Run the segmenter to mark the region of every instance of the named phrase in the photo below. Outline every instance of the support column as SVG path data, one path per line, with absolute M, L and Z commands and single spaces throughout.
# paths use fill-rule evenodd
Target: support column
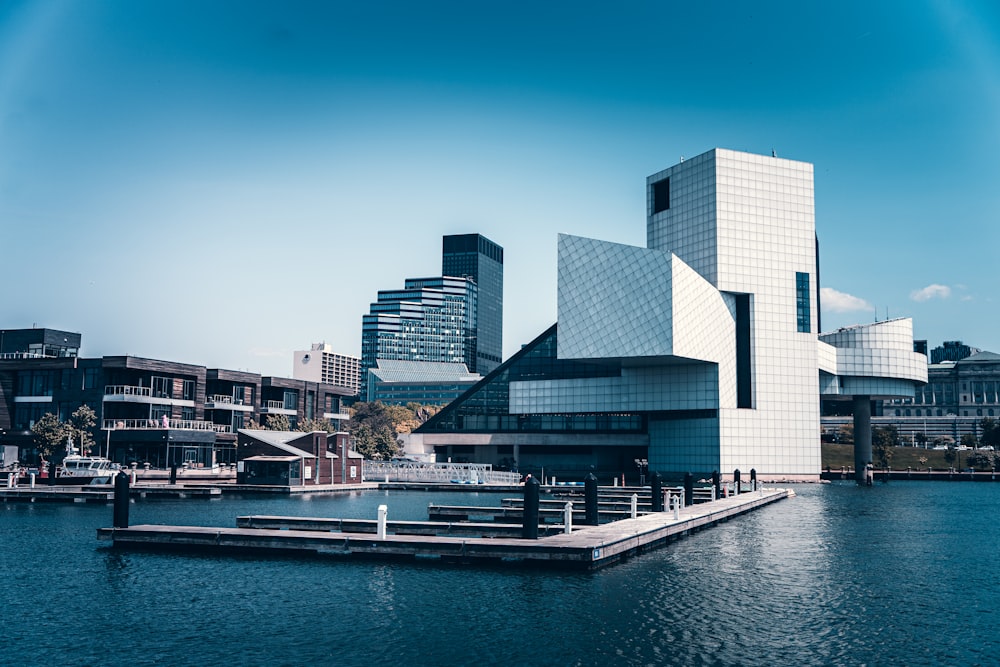
M 867 484 L 867 466 L 872 460 L 871 400 L 869 395 L 854 395 L 853 400 L 854 450 L 855 477 L 858 484 L 863 485 Z

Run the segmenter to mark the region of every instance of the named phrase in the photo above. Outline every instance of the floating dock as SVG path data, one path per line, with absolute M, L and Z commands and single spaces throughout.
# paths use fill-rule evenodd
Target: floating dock
M 678 509 L 658 512 L 595 526 L 573 526 L 573 530 L 534 539 L 511 537 L 473 537 L 449 534 L 439 528 L 433 535 L 390 533 L 381 538 L 368 532 L 350 532 L 361 529 L 344 523 L 334 524 L 321 519 L 310 519 L 314 524 L 267 523 L 264 518 L 245 517 L 243 527 L 195 527 L 152 525 L 98 529 L 98 539 L 110 542 L 115 549 L 198 551 L 237 554 L 267 554 L 356 558 L 387 558 L 432 560 L 451 563 L 512 563 L 528 565 L 544 565 L 587 570 L 600 568 L 663 545 L 673 539 L 794 495 L 793 491 L 782 489 L 763 489 Z M 280 526 L 276 528 L 254 528 L 254 524 Z M 287 521 L 289 517 L 269 517 Z
M 111 504 L 114 499 L 113 485 L 48 486 L 36 485 L 35 488 L 26 487 L 0 488 L 0 502 L 66 502 Z M 218 488 L 194 487 L 164 484 L 165 485 L 138 485 L 130 487 L 129 494 L 131 499 L 162 498 L 201 498 L 220 497 L 222 493 Z

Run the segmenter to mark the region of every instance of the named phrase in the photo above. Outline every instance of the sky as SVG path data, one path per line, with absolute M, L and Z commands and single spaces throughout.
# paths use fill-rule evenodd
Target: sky
M 440 275 L 442 235 L 479 232 L 505 248 L 504 358 L 556 321 L 556 243 L 559 232 L 645 246 L 645 176 L 718 146 L 814 163 L 817 231 L 820 239 L 823 330 L 900 316 L 913 317 L 915 337 L 936 346 L 949 339 L 1000 353 L 997 253 L 1000 242 L 1000 5 L 990 0 L 790 2 L 405 2 L 2 0 L 0 15 L 0 328 L 48 327 L 83 333 L 82 356 L 131 355 L 282 376 L 292 375 L 292 352 L 325 341 L 339 353 L 360 355 L 361 318 L 380 289 L 400 288 L 405 278 Z

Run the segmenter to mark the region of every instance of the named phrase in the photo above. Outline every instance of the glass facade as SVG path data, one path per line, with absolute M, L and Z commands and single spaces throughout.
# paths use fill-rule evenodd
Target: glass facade
M 605 377 L 619 377 L 622 371 L 617 364 L 602 364 L 557 358 L 557 327 L 555 325 L 416 430 L 423 433 L 462 432 L 540 432 L 643 433 L 646 427 L 644 415 L 635 413 L 511 414 L 509 408 L 510 383 L 518 381 Z
M 502 358 L 503 289 L 503 248 L 480 234 L 443 236 L 442 275 L 469 278 L 477 284 L 478 298 L 475 310 L 475 332 L 472 338 L 471 353 L 467 366 L 471 372 L 487 374 L 501 364 Z
M 797 331 L 801 333 L 811 333 L 810 287 L 809 274 L 802 272 L 796 272 L 796 301 L 797 323 Z
M 367 401 L 367 386 L 368 370 L 377 366 L 378 360 L 397 360 L 464 363 L 468 366 L 473 362 L 475 352 L 477 288 L 475 282 L 468 278 L 437 277 L 421 279 L 407 279 L 403 290 L 380 291 L 377 303 L 372 304 L 370 313 L 362 317 L 362 339 L 361 374 L 365 381 L 362 385 L 362 399 Z

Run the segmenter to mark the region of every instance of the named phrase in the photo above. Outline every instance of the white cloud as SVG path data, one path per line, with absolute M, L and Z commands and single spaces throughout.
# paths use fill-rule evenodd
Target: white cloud
M 842 313 L 846 312 L 867 311 L 873 311 L 874 307 L 864 299 L 832 289 L 828 287 L 824 287 L 820 289 L 821 304 L 823 309 L 832 312 Z
M 921 289 L 912 291 L 910 295 L 911 300 L 921 302 L 936 298 L 947 299 L 951 294 L 951 288 L 947 286 L 938 284 L 932 284 Z

